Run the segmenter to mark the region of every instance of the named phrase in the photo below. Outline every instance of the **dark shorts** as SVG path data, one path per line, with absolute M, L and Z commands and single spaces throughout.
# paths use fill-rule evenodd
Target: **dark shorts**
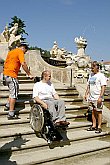
M 19 87 L 18 80 L 15 78 L 13 78 L 9 76 L 4 76 L 5 81 L 7 86 L 8 86 L 9 90 L 9 94 L 10 92 L 9 97 L 12 98 L 17 98 L 18 97 Z

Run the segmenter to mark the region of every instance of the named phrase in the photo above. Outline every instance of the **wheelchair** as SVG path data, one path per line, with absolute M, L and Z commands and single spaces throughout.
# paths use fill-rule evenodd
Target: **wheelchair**
M 32 129 L 37 133 L 35 134 L 40 134 L 42 138 L 43 137 L 46 140 L 48 144 L 50 144 L 54 141 L 62 141 L 63 139 L 59 130 L 61 130 L 61 129 L 65 131 L 66 129 L 66 127 L 59 127 L 59 128 L 54 126 L 53 121 L 52 123 L 52 118 L 48 110 L 43 110 L 43 109 L 40 105 L 36 103 L 36 104 L 33 105 L 30 111 L 30 122 Z

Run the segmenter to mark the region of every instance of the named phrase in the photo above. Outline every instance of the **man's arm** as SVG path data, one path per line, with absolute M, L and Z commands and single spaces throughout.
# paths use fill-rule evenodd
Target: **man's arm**
M 86 101 L 88 96 L 88 95 L 90 91 L 89 85 L 88 85 L 86 90 L 84 98 L 85 98 Z
M 23 69 L 27 74 L 30 78 L 34 78 L 33 77 L 30 72 L 26 63 L 27 62 L 22 62 L 21 64 Z
M 103 97 L 105 90 L 106 85 L 102 85 L 104 86 L 101 86 L 101 90 L 100 95 L 97 102 L 100 103 L 102 102 Z
M 59 99 L 59 95 L 57 94 L 58 93 L 54 94 L 53 98 L 57 100 Z
M 48 105 L 40 99 L 39 98 L 37 95 L 34 99 L 37 103 L 41 105 L 41 107 L 45 108 L 43 109 L 48 109 Z

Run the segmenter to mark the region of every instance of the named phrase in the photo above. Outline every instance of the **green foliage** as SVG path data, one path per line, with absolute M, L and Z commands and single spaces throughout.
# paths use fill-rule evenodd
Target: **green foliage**
M 12 19 L 11 17 L 12 21 L 13 22 L 9 23 L 9 28 L 13 27 L 15 23 L 18 23 L 18 30 L 16 35 L 21 35 L 21 40 L 24 41 L 25 39 L 24 37 L 23 39 L 23 34 L 29 35 L 27 34 L 29 33 L 25 33 L 27 32 L 23 29 L 26 27 L 24 21 L 23 21 L 19 18 L 16 16 L 15 15 Z
M 31 46 L 30 45 L 29 50 L 39 50 L 41 49 L 36 46 Z

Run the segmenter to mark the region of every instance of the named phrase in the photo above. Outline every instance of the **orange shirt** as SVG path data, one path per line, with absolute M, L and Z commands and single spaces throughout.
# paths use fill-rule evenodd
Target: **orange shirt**
M 4 69 L 3 74 L 14 78 L 17 78 L 19 70 L 21 66 L 21 63 L 25 61 L 24 57 L 24 53 L 21 49 L 17 48 L 15 49 L 10 51 L 7 56 L 4 66 Z

